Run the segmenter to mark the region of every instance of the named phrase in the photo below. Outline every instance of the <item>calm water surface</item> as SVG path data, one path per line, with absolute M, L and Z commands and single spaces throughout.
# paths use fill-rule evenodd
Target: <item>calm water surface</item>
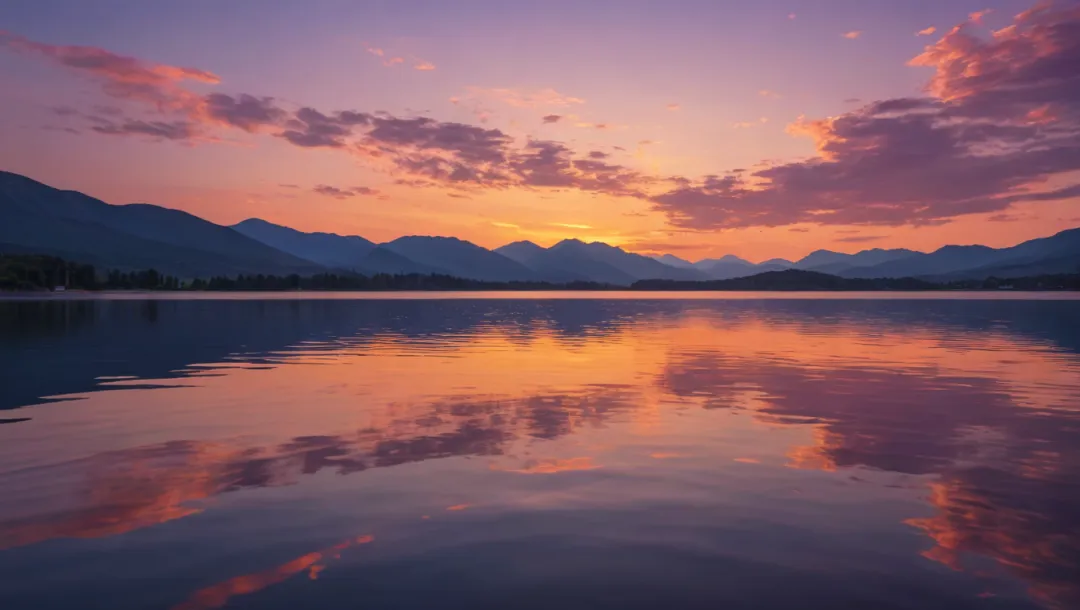
M 133 609 L 284 608 L 664 608 L 991 609 L 1080 608 L 1080 302 L 1065 300 L 792 299 L 640 300 L 595 296 L 588 299 L 113 299 L 0 302 L 0 607 Z

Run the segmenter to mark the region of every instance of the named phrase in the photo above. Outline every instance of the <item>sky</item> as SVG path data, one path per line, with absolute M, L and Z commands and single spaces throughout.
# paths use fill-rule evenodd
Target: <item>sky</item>
M 403 235 L 451 235 L 491 248 L 526 238 L 546 247 L 564 238 L 602 241 L 641 253 L 672 253 L 691 260 L 733 254 L 753 260 L 800 257 L 819 248 L 848 252 L 877 247 L 931 250 L 946 244 L 1005 246 L 1080 225 L 1080 3 L 1074 0 L 908 0 L 664 0 L 526 1 L 508 0 L 230 1 L 37 0 L 0 3 L 0 168 L 115 203 L 145 202 L 181 209 L 224 225 L 255 217 L 305 230 L 357 234 L 381 243 Z

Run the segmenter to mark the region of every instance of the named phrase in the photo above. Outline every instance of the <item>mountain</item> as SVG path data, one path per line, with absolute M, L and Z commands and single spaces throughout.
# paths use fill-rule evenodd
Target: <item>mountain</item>
M 392 275 L 417 273 L 422 274 L 431 274 L 454 275 L 450 269 L 418 263 L 399 253 L 387 248 L 384 244 L 374 248 L 363 257 L 356 265 L 356 272 L 367 275 L 383 273 Z
M 758 264 L 759 267 L 775 267 L 781 269 L 793 268 L 796 264 L 786 259 L 778 258 L 773 258 Z
M 648 257 L 670 266 L 685 269 L 694 268 L 694 263 L 671 254 L 665 254 L 661 255 L 655 255 Z
M 997 249 L 979 245 L 948 245 L 929 253 L 912 253 L 906 257 L 877 264 L 847 269 L 839 273 L 846 277 L 900 277 L 905 276 L 941 279 L 983 279 L 990 276 L 1003 277 L 1016 277 L 1045 274 L 1075 272 L 1080 265 L 1080 229 L 1069 229 L 1049 237 L 1030 240 L 1011 247 Z
M 546 249 L 530 241 L 524 240 L 510 243 L 495 249 L 493 251 L 521 264 L 527 266 L 538 257 L 544 253 Z
M 620 248 L 599 242 L 586 243 L 576 239 L 566 239 L 548 249 L 546 254 L 538 260 L 542 262 L 558 259 L 563 265 L 573 265 L 565 268 L 587 274 L 592 281 L 626 285 L 640 279 L 703 280 L 709 277 L 698 269 L 683 269 L 670 266 L 643 255 L 626 252 Z M 608 269 L 613 269 L 618 273 L 611 273 Z
M 393 252 L 421 265 L 445 270 L 448 274 L 464 278 L 493 281 L 538 280 L 537 274 L 527 267 L 503 255 L 486 249 L 466 241 L 451 237 L 405 236 L 382 245 L 378 247 Z
M 1060 232 L 1050 237 L 1033 239 L 1011 247 L 997 250 L 992 263 L 943 274 L 939 279 L 981 279 L 988 277 L 1009 278 L 1062 273 L 1080 273 L 1080 228 Z
M 111 205 L 78 192 L 59 190 L 19 175 L 0 171 L 0 242 L 10 249 L 56 255 L 104 267 L 128 270 L 154 268 L 161 272 L 188 277 L 239 273 L 312 274 L 325 270 L 320 265 L 280 251 L 223 226 L 218 225 L 184 212 L 147 204 Z
M 256 218 L 250 218 L 230 227 L 238 232 L 262 243 L 282 251 L 327 267 L 349 270 L 358 268 L 360 261 L 375 248 L 376 244 L 360 236 L 345 236 L 329 233 L 306 233 L 287 227 L 275 224 Z
M 676 290 L 697 291 L 708 290 L 725 291 L 729 290 L 740 291 L 851 291 L 874 290 L 926 290 L 941 289 L 942 285 L 919 279 L 907 278 L 852 279 L 813 271 L 794 269 L 765 272 L 738 278 L 697 282 L 662 280 L 647 280 L 636 282 L 631 288 L 639 290 Z
M 739 257 L 732 255 L 726 255 L 717 259 L 704 259 L 694 264 L 694 267 L 706 274 L 709 279 L 720 280 L 751 275 L 759 271 L 753 263 Z

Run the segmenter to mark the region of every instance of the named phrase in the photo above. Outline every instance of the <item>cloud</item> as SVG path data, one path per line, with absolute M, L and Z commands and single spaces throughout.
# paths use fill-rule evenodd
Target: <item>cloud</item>
M 297 146 L 310 147 L 344 148 L 346 144 L 345 138 L 353 135 L 356 127 L 371 125 L 374 117 L 370 114 L 353 111 L 341 111 L 328 115 L 309 107 L 304 107 L 295 112 L 293 117 L 285 124 L 287 128 L 277 135 Z
M 842 34 L 842 38 L 843 37 L 847 39 L 856 39 L 861 36 L 862 32 L 857 30 L 853 30 Z
M 420 71 L 432 71 L 436 69 L 435 64 L 424 60 L 414 60 L 413 69 Z
M 867 236 L 859 235 L 850 236 L 838 238 L 834 241 L 846 243 L 862 243 L 876 241 L 884 239 L 888 236 L 874 235 L 869 235 Z
M 758 92 L 758 96 L 769 98 L 778 99 L 782 97 L 781 95 L 773 91 L 767 89 L 763 89 Z
M 574 229 L 587 230 L 595 228 L 586 224 L 564 223 L 553 222 L 548 224 L 551 226 Z
M 1073 67 L 1080 64 L 1080 8 L 1055 9 L 1041 6 L 1017 16 L 1013 25 L 986 39 L 971 34 L 966 23 L 955 28 L 913 60 L 912 65 L 934 69 L 926 97 L 883 100 L 829 119 L 797 121 L 789 131 L 815 140 L 818 157 L 803 161 L 771 164 L 744 175 L 709 176 L 652 197 L 655 210 L 665 213 L 674 226 L 697 230 L 806 223 L 886 226 L 939 224 L 966 214 L 1002 212 L 1017 202 L 1059 200 L 1080 195 L 1080 185 L 1046 191 L 1048 180 L 1080 170 L 1080 73 Z M 1037 122 L 1030 119 L 1037 110 L 1041 117 Z
M 339 199 L 346 199 L 358 196 L 371 196 L 380 194 L 378 190 L 368 187 L 360 186 L 362 187 L 342 188 L 322 184 L 315 186 L 312 190 L 316 193 L 322 195 Z
M 592 129 L 600 131 L 605 131 L 615 129 L 618 127 L 607 123 L 579 122 L 574 124 L 577 127 L 588 129 Z
M 562 115 L 553 114 L 549 114 L 542 117 L 542 122 L 545 124 L 552 124 L 558 122 L 564 118 Z
M 793 232 L 801 233 L 805 233 L 810 231 L 810 229 L 806 227 L 792 227 L 788 229 L 788 231 Z
M 666 105 L 666 109 L 670 111 L 677 111 L 681 108 L 680 104 L 676 103 L 670 103 Z
M 205 113 L 207 117 L 227 125 L 234 126 L 248 132 L 256 132 L 259 128 L 269 125 L 276 125 L 287 113 L 276 106 L 273 98 L 268 97 L 258 98 L 245 94 L 234 97 L 218 93 L 213 93 L 205 96 Z
M 761 117 L 756 121 L 742 121 L 734 123 L 731 127 L 734 129 L 745 129 L 755 127 L 766 123 L 770 120 L 766 117 Z
M 932 26 L 925 28 L 916 32 L 916 36 L 928 36 L 933 35 L 936 31 L 936 27 Z
M 143 135 L 159 139 L 176 140 L 188 140 L 194 138 L 197 134 L 196 126 L 186 121 L 153 121 L 129 120 L 118 124 L 110 123 L 96 125 L 90 128 L 95 132 L 108 135 Z
M 994 12 L 993 9 L 988 8 L 983 10 L 970 13 L 969 18 L 971 22 L 977 24 L 981 24 L 985 17 Z
M 54 45 L 33 41 L 23 37 L 0 31 L 0 45 L 16 52 L 42 57 L 80 74 L 84 74 L 101 82 L 103 92 L 112 97 L 149 103 L 161 110 L 193 109 L 201 103 L 199 96 L 182 88 L 179 83 L 187 81 L 217 85 L 221 81 L 217 75 L 204 70 L 153 63 L 114 53 L 96 47 Z
M 365 48 L 367 52 L 379 58 L 383 66 L 390 67 L 404 63 L 404 58 L 399 56 L 389 56 L 382 48 L 365 45 Z
M 794 13 L 789 13 L 787 17 L 788 17 L 789 20 L 793 20 L 796 19 L 797 15 Z

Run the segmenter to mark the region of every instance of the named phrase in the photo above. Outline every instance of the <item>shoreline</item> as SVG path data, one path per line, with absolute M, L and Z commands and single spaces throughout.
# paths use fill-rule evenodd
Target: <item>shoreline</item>
M 283 300 L 511 300 L 516 299 L 539 300 L 547 299 L 556 300 L 743 300 L 747 299 L 792 300 L 805 299 L 828 300 L 906 300 L 1080 300 L 1080 291 L 1070 290 L 959 289 L 921 290 L 649 290 L 643 289 L 567 290 L 428 290 L 276 291 L 272 290 L 210 291 L 128 290 L 42 292 L 0 292 L 0 302 L 103 301 Z

